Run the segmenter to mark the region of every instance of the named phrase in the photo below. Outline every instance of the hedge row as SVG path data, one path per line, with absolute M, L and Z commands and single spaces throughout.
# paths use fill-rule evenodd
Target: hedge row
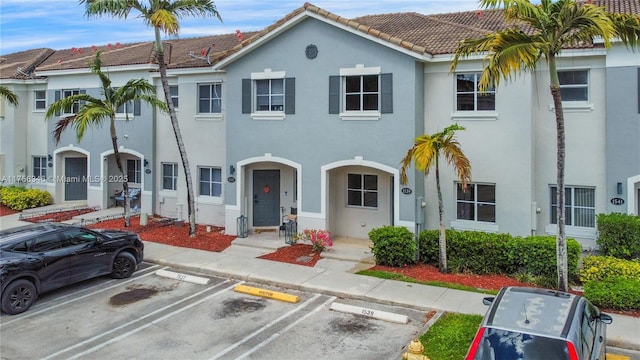
M 584 295 L 593 302 L 596 306 L 621 310 L 640 309 L 640 262 L 619 259 L 608 256 L 588 256 L 583 259 L 583 265 L 580 271 L 580 279 L 583 283 L 584 287 Z
M 596 242 L 599 246 L 600 254 L 607 256 L 613 256 L 618 258 L 627 260 L 640 259 L 640 216 L 616 213 L 610 214 L 599 214 L 597 218 L 598 232 L 598 237 Z
M 447 254 L 447 271 L 454 273 L 470 272 L 476 274 L 504 274 L 509 275 L 524 274 L 537 279 L 537 283 L 544 286 L 553 287 L 557 286 L 556 239 L 552 236 L 514 237 L 508 234 L 497 234 L 474 231 L 466 231 L 446 230 Z M 420 233 L 417 251 L 415 241 L 411 233 L 404 227 L 387 226 L 373 230 L 368 234 L 373 243 L 372 251 L 377 265 L 402 266 L 415 263 L 416 250 L 422 263 L 437 265 L 439 260 L 438 230 L 425 230 Z M 567 239 L 568 270 L 570 279 L 577 279 L 579 257 L 582 249 L 579 243 L 572 239 Z
M 51 204 L 52 200 L 52 196 L 49 192 L 37 189 L 27 189 L 23 187 L 10 186 L 6 187 L 0 187 L 0 202 L 4 205 L 13 210 L 20 211 L 30 208 L 33 208 L 46 205 Z

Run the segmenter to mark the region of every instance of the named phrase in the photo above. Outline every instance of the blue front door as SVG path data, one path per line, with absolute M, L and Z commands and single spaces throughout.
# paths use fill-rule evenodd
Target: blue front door
M 65 168 L 64 172 L 65 176 L 65 201 L 87 200 L 87 161 L 86 157 L 67 157 L 65 160 Z
M 279 196 L 280 170 L 253 170 L 253 226 L 276 226 L 280 225 L 280 209 Z

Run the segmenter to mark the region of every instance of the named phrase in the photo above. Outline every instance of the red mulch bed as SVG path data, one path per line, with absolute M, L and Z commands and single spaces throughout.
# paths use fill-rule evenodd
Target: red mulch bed
M 99 222 L 86 227 L 92 228 L 111 229 L 120 229 L 137 233 L 142 240 L 166 244 L 175 246 L 216 252 L 220 252 L 229 247 L 236 236 L 227 235 L 223 234 L 223 228 L 220 227 L 210 226 L 211 232 L 207 232 L 207 226 L 197 224 L 195 237 L 189 237 L 189 228 L 187 223 L 180 226 L 176 226 L 173 221 L 155 217 L 149 217 L 148 222 L 146 226 L 140 226 L 140 217 L 130 217 L 130 227 L 124 227 L 124 219 L 121 218 Z
M 283 247 L 274 252 L 260 256 L 259 258 L 264 259 L 289 263 L 313 267 L 321 257 L 319 253 L 313 251 L 312 245 L 308 244 L 295 244 L 295 245 Z
M 85 209 L 81 209 L 65 211 L 56 212 L 39 216 L 26 218 L 22 220 L 35 223 L 48 221 L 53 222 L 60 222 L 70 220 L 75 216 L 81 215 L 93 212 L 96 209 L 86 208 Z
M 4 205 L 0 204 L 0 216 L 4 216 L 13 214 L 21 212 L 19 211 L 13 210 Z

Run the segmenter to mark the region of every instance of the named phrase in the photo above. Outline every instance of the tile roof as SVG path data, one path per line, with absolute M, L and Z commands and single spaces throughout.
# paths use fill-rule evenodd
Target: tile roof
M 43 48 L 38 48 L 0 56 L 0 79 L 26 79 L 35 77 L 33 72 L 37 65 L 44 60 L 54 52 L 54 50 Z
M 458 42 L 464 39 L 477 37 L 508 27 L 500 10 L 481 10 L 428 15 L 413 12 L 370 15 L 349 19 L 338 16 L 308 2 L 261 31 L 255 32 L 228 34 L 191 38 L 165 40 L 165 59 L 168 69 L 208 67 L 260 40 L 304 12 L 312 13 L 365 34 L 384 40 L 420 55 L 435 55 L 450 54 L 456 49 Z M 17 72 L 17 68 L 31 70 L 36 66 L 38 71 L 75 69 L 86 68 L 95 51 L 99 49 L 103 51 L 103 63 L 107 66 L 146 64 L 155 62 L 153 41 L 124 44 L 119 43 L 81 48 L 74 48 L 55 51 L 50 49 L 36 49 L 0 56 L 0 78 L 26 78 L 30 71 Z M 591 0 L 594 4 L 605 7 L 611 12 L 640 14 L 640 0 Z M 209 62 L 205 57 L 208 49 Z M 584 48 L 593 44 L 583 44 Z

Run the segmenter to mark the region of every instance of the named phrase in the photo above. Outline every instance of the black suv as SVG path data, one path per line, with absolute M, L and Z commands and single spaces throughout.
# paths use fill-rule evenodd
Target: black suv
M 604 360 L 606 351 L 606 325 L 612 323 L 611 316 L 601 312 L 584 297 L 568 293 L 551 290 L 522 287 L 506 287 L 501 289 L 497 296 L 484 298 L 483 303 L 490 306 L 472 343 L 465 359 L 494 359 L 509 360 L 513 359 L 572 360 Z
M 144 245 L 137 234 L 118 230 L 91 230 L 80 227 L 55 223 L 43 223 L 23 226 L 0 231 L 0 264 L 1 310 L 8 314 L 17 314 L 27 310 L 37 298 L 38 294 L 95 277 L 108 274 L 115 278 L 128 278 L 142 261 Z

